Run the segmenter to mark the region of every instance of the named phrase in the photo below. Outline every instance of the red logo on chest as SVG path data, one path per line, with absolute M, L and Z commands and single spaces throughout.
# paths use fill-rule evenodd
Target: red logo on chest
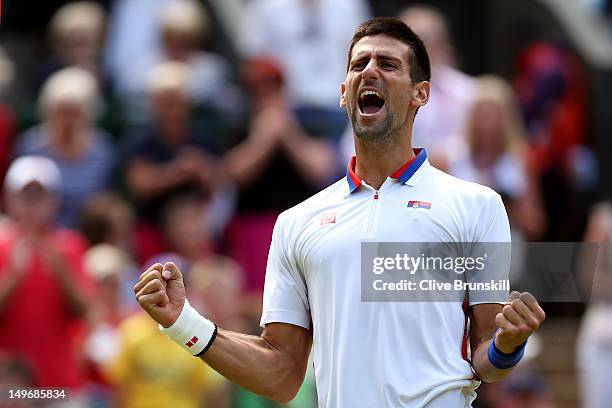
M 329 213 L 322 215 L 320 221 L 320 225 L 334 224 L 336 221 L 336 214 L 334 211 L 333 213 Z

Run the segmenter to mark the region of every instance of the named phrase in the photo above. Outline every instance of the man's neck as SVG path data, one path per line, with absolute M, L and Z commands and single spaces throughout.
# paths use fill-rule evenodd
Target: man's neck
M 355 137 L 355 148 L 357 160 L 355 170 L 355 174 L 369 185 L 378 190 L 389 176 L 404 165 L 408 161 L 415 157 L 411 144 L 411 139 L 410 135 L 404 135 L 394 140 L 390 140 L 386 142 L 380 143 L 367 142 Z

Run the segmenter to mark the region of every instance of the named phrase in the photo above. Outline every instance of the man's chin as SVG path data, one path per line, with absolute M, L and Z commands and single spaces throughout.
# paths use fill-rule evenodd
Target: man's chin
M 365 141 L 372 141 L 381 140 L 385 139 L 389 132 L 389 127 L 384 123 L 380 123 L 375 125 L 369 124 L 365 126 L 359 124 L 353 125 L 353 129 L 356 136 L 358 138 Z
M 384 139 L 389 132 L 390 128 L 390 122 L 388 117 L 384 116 L 381 117 L 376 120 L 362 120 L 357 113 L 351 122 L 355 134 L 359 139 L 372 141 L 377 140 Z

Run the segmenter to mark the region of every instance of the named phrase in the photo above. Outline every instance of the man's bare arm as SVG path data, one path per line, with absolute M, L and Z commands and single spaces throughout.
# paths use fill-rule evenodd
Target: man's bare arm
M 495 321 L 495 316 L 502 311 L 502 304 L 480 304 L 471 307 L 470 320 L 470 340 L 473 368 L 484 382 L 494 382 L 503 379 L 512 370 L 501 370 L 496 368 L 489 362 L 487 352 L 490 342 L 497 328 Z
M 200 358 L 230 380 L 262 396 L 283 402 L 293 399 L 303 381 L 312 340 L 311 332 L 301 327 L 289 324 L 271 323 L 266 326 L 261 336 L 252 336 L 219 329 L 211 346 Z M 181 273 L 173 263 L 155 264 L 142 274 L 134 289 L 139 304 L 153 319 L 164 327 L 170 327 L 176 322 L 185 304 L 185 292 Z
M 486 304 L 476 305 L 471 308 L 470 321 L 470 341 L 472 353 L 472 364 L 474 369 L 484 382 L 494 382 L 503 379 L 511 372 L 511 368 L 507 369 L 501 369 L 494 366 L 489 359 L 488 350 L 493 336 L 496 331 L 495 342 L 496 349 L 505 354 L 511 354 L 526 341 L 531 334 L 537 330 L 545 318 L 545 314 L 534 297 L 528 293 L 511 292 L 509 303 L 504 306 L 497 304 Z
M 212 345 L 200 358 L 211 367 L 230 380 L 255 393 L 280 402 L 287 402 L 294 398 L 304 380 L 312 339 L 311 332 L 301 327 L 289 324 L 279 323 L 273 323 L 266 326 L 261 336 L 253 336 L 219 329 L 217 336 Z

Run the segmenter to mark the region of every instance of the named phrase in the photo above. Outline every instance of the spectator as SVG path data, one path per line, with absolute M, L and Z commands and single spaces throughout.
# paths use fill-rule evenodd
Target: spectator
M 163 5 L 167 3 L 167 0 L 118 0 L 113 2 L 109 17 L 108 36 L 104 53 L 104 68 L 109 72 L 117 86 L 118 93 L 125 97 L 125 91 L 131 89 L 136 81 L 142 81 L 149 69 L 154 65 L 154 61 L 159 54 L 161 47 L 159 40 L 157 19 Z M 145 66 L 146 70 L 142 72 L 134 72 L 135 67 Z M 137 54 L 140 64 L 134 64 L 134 58 Z
M 78 1 L 64 5 L 54 15 L 50 23 L 49 32 L 53 49 L 53 55 L 39 67 L 39 74 L 35 77 L 34 90 L 35 94 L 39 93 L 42 86 L 52 74 L 66 67 L 78 67 L 88 71 L 98 79 L 100 84 L 104 84 L 104 76 L 100 68 L 100 59 L 101 49 L 104 41 L 105 15 L 104 11 L 99 4 L 89 1 Z
M 511 225 L 517 228 L 527 239 L 536 240 L 544 234 L 545 222 L 541 206 L 540 193 L 529 160 L 526 149 L 525 132 L 520 119 L 515 98 L 509 85 L 501 79 L 490 76 L 483 76 L 478 80 L 476 97 L 468 115 L 465 138 L 467 148 L 463 154 L 460 147 L 447 146 L 452 152 L 449 172 L 457 177 L 489 186 L 502 195 L 508 210 Z
M 15 151 L 15 156 L 38 155 L 53 159 L 59 167 L 63 179 L 60 206 L 57 216 L 59 224 L 66 227 L 75 227 L 82 207 L 89 196 L 106 188 L 109 183 L 115 160 L 112 144 L 107 133 L 93 126 L 98 97 L 96 81 L 90 73 L 80 68 L 66 68 L 52 75 L 42 89 L 39 102 L 44 119 L 42 123 L 26 131 L 18 140 Z
M 90 329 L 85 341 L 84 349 L 89 371 L 89 382 L 88 386 L 90 398 L 98 405 L 104 402 L 108 405 L 113 402 L 113 392 L 103 374 L 104 369 L 119 353 L 119 339 L 117 328 L 121 322 L 133 311 L 133 285 L 137 278 L 136 269 L 127 253 L 117 247 L 107 244 L 99 244 L 90 248 L 85 255 L 85 268 L 90 274 L 98 289 L 95 295 L 89 302 L 91 311 L 90 316 Z M 129 285 L 132 293 L 127 293 L 122 289 Z
M 286 75 L 290 104 L 297 107 L 316 107 L 338 111 L 339 85 L 344 79 L 346 71 L 346 50 L 355 27 L 369 16 L 367 2 L 360 0 L 255 0 L 248 3 L 240 38 L 240 46 L 244 56 L 250 58 L 266 55 L 278 61 L 282 70 Z
M 108 244 L 120 248 L 125 252 L 130 253 L 134 251 L 132 231 L 136 221 L 136 217 L 132 208 L 129 203 L 125 200 L 116 192 L 105 191 L 96 194 L 88 199 L 84 205 L 80 217 L 79 226 L 82 233 L 87 239 L 91 246 L 102 244 Z
M 91 1 L 78 1 L 64 5 L 54 14 L 49 26 L 49 37 L 51 45 L 51 55 L 36 66 L 30 85 L 30 100 L 34 100 L 49 77 L 60 70 L 70 67 L 82 68 L 92 74 L 96 81 L 101 94 L 101 102 L 98 106 L 99 111 L 96 119 L 101 125 L 113 131 L 117 130 L 123 125 L 119 107 L 114 94 L 114 87 L 110 77 L 104 69 L 101 62 L 101 55 L 105 37 L 105 12 L 99 4 Z M 36 119 L 35 108 L 24 112 L 32 115 L 21 119 L 28 125 L 34 124 Z
M 207 224 L 207 206 L 202 197 L 186 195 L 177 197 L 168 203 L 165 209 L 163 226 L 164 236 L 170 250 L 190 265 L 206 255 L 210 255 L 214 249 L 210 234 L 211 232 Z
M 95 298 L 91 300 L 94 306 L 90 315 L 90 320 L 95 324 L 105 324 L 111 326 L 116 326 L 130 313 L 134 303 L 122 290 L 126 283 L 131 286 L 133 298 L 133 285 L 138 277 L 134 275 L 136 268 L 130 258 L 129 254 L 119 248 L 109 244 L 98 244 L 88 249 L 84 259 L 86 270 L 96 284 L 98 290 Z M 106 350 L 99 350 L 99 359 L 104 359 Z
M 170 0 L 167 5 L 163 8 L 159 18 L 160 32 L 163 48 L 162 59 L 184 63 L 189 66 L 191 74 L 189 80 L 189 92 L 196 104 L 203 105 L 229 113 L 236 113 L 241 101 L 236 88 L 230 81 L 231 71 L 229 64 L 224 58 L 217 54 L 198 49 L 202 42 L 206 40 L 209 29 L 209 18 L 206 11 L 197 0 Z
M 612 395 L 612 390 L 609 383 L 612 373 L 612 278 L 610 273 L 611 269 L 612 233 L 612 204 L 607 202 L 596 205 L 591 213 L 585 234 L 584 242 L 598 244 L 598 258 L 596 264 L 595 274 L 589 273 L 580 274 L 582 284 L 591 301 L 583 318 L 577 342 L 577 350 L 576 357 L 579 384 L 582 403 L 584 408 L 602 408 L 608 406 Z
M 226 400 L 226 381 L 198 359 L 190 356 L 159 331 L 158 326 L 145 312 L 141 311 L 123 322 L 119 327 L 119 354 L 106 368 L 106 373 L 118 391 L 119 406 L 130 407 L 154 408 L 159 407 L 193 408 L 200 407 L 223 407 Z
M 261 291 L 272 230 L 277 216 L 280 212 L 304 200 L 336 175 L 335 157 L 332 145 L 324 136 L 309 134 L 298 122 L 284 94 L 284 79 L 280 68 L 269 59 L 252 59 L 244 68 L 244 79 L 251 103 L 251 117 L 243 139 L 225 155 L 225 167 L 240 189 L 237 212 L 229 232 L 229 246 L 232 257 L 237 260 L 247 274 L 247 289 Z
M 214 255 L 199 260 L 193 263 L 188 272 L 188 278 L 189 298 L 192 305 L 202 313 L 213 316 L 219 326 L 228 327 L 232 330 L 240 330 L 244 332 L 250 332 L 259 325 L 249 326 L 249 321 L 244 318 L 247 314 L 251 315 L 250 305 L 241 301 L 245 284 L 245 276 L 239 265 L 229 257 Z
M 149 239 L 138 239 L 143 237 L 138 235 L 138 221 L 132 205 L 116 192 L 106 191 L 94 195 L 86 202 L 80 216 L 79 229 L 92 246 L 103 244 L 108 244 L 120 249 L 125 253 L 130 255 L 136 265 L 142 265 L 153 256 L 165 250 L 165 246 L 158 236 L 154 236 Z M 132 285 L 130 284 L 126 291 L 133 300 Z M 129 276 L 130 281 L 139 276 Z
M 187 287 L 189 291 L 188 295 L 191 303 L 197 310 L 212 317 L 219 326 L 227 327 L 231 330 L 239 330 L 244 333 L 258 334 L 259 330 L 258 320 L 261 314 L 261 302 L 254 303 L 252 298 L 243 294 L 245 283 L 245 276 L 239 265 L 230 258 L 219 256 L 210 256 L 194 263 L 189 270 Z M 278 405 L 239 386 L 233 386 L 231 404 L 225 406 L 248 407 L 274 407 Z M 306 395 L 302 392 L 287 406 L 306 407 L 311 408 L 315 404 L 305 405 L 303 400 L 309 398 L 314 403 L 313 388 L 306 386 L 306 392 L 310 391 L 310 395 Z M 308 376 L 305 381 L 308 385 L 310 379 Z
M 586 129 L 586 119 L 587 87 L 584 69 L 575 55 L 561 46 L 550 41 L 536 41 L 524 49 L 517 58 L 513 81 L 524 115 L 532 147 L 540 172 L 545 172 L 556 166 L 561 166 L 570 169 L 568 155 L 571 148 L 584 140 Z
M 196 105 L 230 117 L 237 115 L 241 112 L 241 99 L 236 87 L 231 82 L 231 67 L 221 55 L 199 49 L 208 34 L 209 18 L 203 6 L 197 0 L 169 0 L 160 6 L 157 18 L 159 40 L 161 45 L 160 52 L 149 59 L 138 59 L 125 70 L 131 70 L 129 83 L 125 83 L 129 107 L 133 109 L 134 123 L 141 123 L 146 117 L 147 107 L 142 105 L 142 96 L 146 89 L 146 74 L 154 67 L 165 62 L 176 62 L 185 64 L 189 69 L 189 73 L 187 91 L 192 102 Z
M 86 295 L 91 287 L 83 270 L 84 240 L 74 232 L 56 228 L 53 222 L 59 201 L 58 194 L 61 190 L 61 177 L 59 168 L 49 159 L 41 157 L 23 157 L 16 160 L 9 168 L 5 182 L 5 193 L 9 222 L 1 231 L 0 242 L 0 350 L 23 357 L 33 369 L 36 387 L 70 388 L 71 399 L 77 404 L 83 379 L 82 372 L 77 360 L 74 341 L 77 330 L 87 312 Z
M 138 205 L 139 212 L 150 223 L 160 225 L 160 211 L 171 198 L 186 193 L 196 193 L 206 198 L 210 198 L 220 185 L 224 184 L 224 177 L 215 155 L 220 153 L 219 140 L 200 129 L 196 129 L 191 120 L 192 101 L 188 93 L 189 68 L 183 64 L 175 62 L 169 62 L 156 67 L 151 73 L 149 81 L 149 93 L 154 115 L 152 125 L 143 131 L 127 137 L 126 159 L 124 171 L 128 189 Z
M 420 110 L 415 120 L 413 134 L 414 140 L 413 144 L 426 147 L 434 161 L 444 161 L 447 157 L 440 156 L 444 151 L 443 147 L 450 139 L 455 138 L 460 134 L 465 124 L 466 117 L 475 95 L 476 88 L 474 79 L 457 69 L 457 61 L 447 21 L 439 11 L 431 7 L 420 5 L 405 8 L 400 14 L 400 19 L 413 29 L 423 40 L 430 55 L 432 72 L 431 92 L 428 104 Z
M 529 138 L 530 153 L 542 187 L 548 225 L 550 229 L 548 239 L 563 241 L 574 241 L 580 237 L 588 216 L 587 209 L 597 184 L 597 162 L 594 154 L 587 145 L 588 125 L 588 113 L 587 74 L 577 55 L 557 41 L 540 40 L 530 44 L 517 56 L 513 79 L 513 85 L 516 90 L 525 119 Z M 570 213 L 570 222 L 566 222 Z

